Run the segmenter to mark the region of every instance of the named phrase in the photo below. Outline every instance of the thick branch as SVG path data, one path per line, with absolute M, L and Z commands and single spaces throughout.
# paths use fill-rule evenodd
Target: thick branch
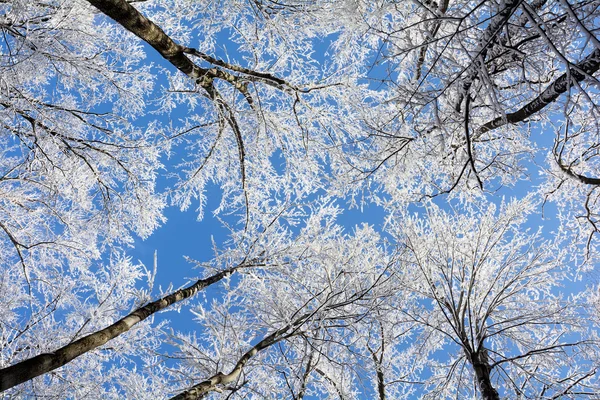
M 201 68 L 188 58 L 187 54 L 197 56 L 214 65 L 247 75 L 247 81 L 256 78 L 265 83 L 281 89 L 285 87 L 295 90 L 299 90 L 285 81 L 270 74 L 256 71 L 231 64 L 215 58 L 191 48 L 178 44 L 158 26 L 143 15 L 135 8 L 124 0 L 86 0 L 103 13 L 146 42 L 159 52 L 162 56 L 179 70 L 197 81 L 200 85 L 206 89 L 210 86 L 213 78 L 221 79 L 230 83 L 249 100 L 249 95 L 243 79 L 226 71 L 215 68 Z
M 206 74 L 207 70 L 199 67 L 190 60 L 184 53 L 184 47 L 176 43 L 158 26 L 144 16 L 135 8 L 124 0 L 88 0 L 88 2 L 131 32 L 149 44 L 155 49 L 167 60 L 178 69 L 192 78 L 197 79 Z
M 577 180 L 582 183 L 589 185 L 600 185 L 600 178 L 591 177 L 581 174 L 574 172 L 571 168 L 564 165 L 560 162 L 558 162 L 558 164 L 559 168 L 563 171 L 569 176 Z
M 61 367 L 83 354 L 95 349 L 129 330 L 135 325 L 157 312 L 167 308 L 173 304 L 191 297 L 208 286 L 213 284 L 232 273 L 241 266 L 239 265 L 233 268 L 220 272 L 208 278 L 199 280 L 187 287 L 178 290 L 158 300 L 139 308 L 108 327 L 81 338 L 51 353 L 41 354 L 0 370 L 0 392 Z
M 361 292 L 357 293 L 348 299 L 337 303 L 327 305 L 325 304 L 312 311 L 303 314 L 297 317 L 296 316 L 303 307 L 296 312 L 292 318 L 293 321 L 281 328 L 273 332 L 255 345 L 241 357 L 232 370 L 227 374 L 220 372 L 179 394 L 171 398 L 171 400 L 194 400 L 202 398 L 208 393 L 212 391 L 219 390 L 220 386 L 237 381 L 248 361 L 260 351 L 297 334 L 299 329 L 312 318 L 321 311 L 331 311 L 358 301 L 371 291 L 372 286 Z M 325 290 L 316 295 L 317 296 L 325 291 Z M 380 281 L 378 280 L 373 285 Z
M 276 343 L 294 333 L 294 329 L 297 328 L 306 321 L 306 316 L 302 316 L 293 323 L 289 324 L 284 327 L 273 332 L 255 345 L 240 358 L 233 369 L 227 374 L 220 372 L 210 378 L 171 398 L 171 400 L 194 400 L 199 399 L 208 393 L 217 389 L 219 385 L 224 385 L 237 381 L 244 367 L 250 359 L 260 351 Z M 289 334 L 287 333 L 293 331 Z
M 479 137 L 487 132 L 510 123 L 513 124 L 524 121 L 556 100 L 560 95 L 564 93 L 576 82 L 580 82 L 592 75 L 600 69 L 600 50 L 596 49 L 583 60 L 558 78 L 538 96 L 527 104 L 517 111 L 496 118 L 486 123 L 479 128 L 476 133 L 476 137 Z

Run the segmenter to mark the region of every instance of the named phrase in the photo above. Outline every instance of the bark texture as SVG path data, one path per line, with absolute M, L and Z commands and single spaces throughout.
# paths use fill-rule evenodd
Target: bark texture
M 191 297 L 208 286 L 219 281 L 226 276 L 233 273 L 238 267 L 220 272 L 206 279 L 199 280 L 187 287 L 176 291 L 158 300 L 139 308 L 108 327 L 83 337 L 51 353 L 41 354 L 0 370 L 0 392 L 61 367 L 83 354 L 95 349 L 129 330 L 135 325 L 155 313 L 168 307 L 173 304 Z
M 208 393 L 217 389 L 218 386 L 234 383 L 238 380 L 247 362 L 260 351 L 278 342 L 288 336 L 287 334 L 305 322 L 306 317 L 302 317 L 295 322 L 280 329 L 275 331 L 266 337 L 254 346 L 242 356 L 231 371 L 227 374 L 220 372 L 210 378 L 171 398 L 171 400 L 194 400 L 203 398 Z
M 157 25 L 142 14 L 130 4 L 124 0 L 86 0 L 91 4 L 106 15 L 153 47 L 164 58 L 179 70 L 192 78 L 214 98 L 211 94 L 214 90 L 212 81 L 219 78 L 230 83 L 251 102 L 246 81 L 259 81 L 283 90 L 299 90 L 295 86 L 269 73 L 261 72 L 231 64 L 177 43 Z M 221 69 L 215 67 L 207 68 L 200 67 L 190 59 L 189 55 L 199 58 L 215 66 L 225 68 Z M 240 79 L 240 77 L 225 70 L 245 75 L 245 79 Z
M 207 70 L 199 67 L 188 58 L 184 52 L 185 48 L 175 42 L 158 26 L 144 16 L 130 4 L 123 0 L 86 0 L 91 4 L 128 30 L 136 35 L 149 44 L 155 49 L 167 60 L 179 70 L 192 78 L 197 79 L 205 75 Z
M 490 374 L 491 374 L 491 370 L 485 348 L 471 356 L 471 361 L 476 377 L 478 386 L 483 399 L 486 400 L 500 400 L 499 394 L 492 384 Z
M 563 74 L 559 77 L 538 96 L 527 104 L 515 112 L 504 115 L 487 122 L 478 129 L 475 136 L 478 137 L 492 130 L 510 123 L 512 124 L 524 121 L 556 100 L 559 96 L 567 91 L 574 83 L 583 81 L 586 77 L 590 77 L 600 69 L 600 50 L 596 49 L 583 60 L 570 69 L 567 73 Z

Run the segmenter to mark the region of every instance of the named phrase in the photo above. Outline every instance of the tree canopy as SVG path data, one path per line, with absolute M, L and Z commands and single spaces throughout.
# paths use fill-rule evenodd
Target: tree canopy
M 0 0 L 0 390 L 8 398 L 257 399 L 375 398 L 379 399 L 512 398 L 558 399 L 595 398 L 600 390 L 600 302 L 597 268 L 600 238 L 600 124 L 598 74 L 600 67 L 600 3 L 595 0 L 425 0 L 421 1 L 309 0 Z M 169 269 L 172 259 L 146 266 L 132 258 L 136 244 L 170 223 L 165 216 L 169 209 L 194 210 L 199 230 L 218 224 L 227 234 L 226 240 L 203 244 L 204 259 L 189 259 L 194 276 L 170 276 L 168 282 L 156 282 L 157 270 Z

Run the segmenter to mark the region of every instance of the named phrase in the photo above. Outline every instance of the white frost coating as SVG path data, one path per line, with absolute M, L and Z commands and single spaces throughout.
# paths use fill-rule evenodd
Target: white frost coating
M 4 397 L 165 398 L 201 382 L 223 392 L 222 398 L 480 398 L 470 360 L 488 360 L 494 386 L 507 398 L 558 397 L 574 393 L 600 393 L 597 376 L 590 365 L 599 365 L 597 310 L 584 305 L 587 294 L 576 280 L 585 268 L 596 268 L 600 189 L 572 177 L 598 177 L 600 95 L 592 86 L 596 67 L 563 91 L 557 80 L 597 49 L 599 11 L 594 1 L 132 1 L 133 6 L 182 46 L 194 46 L 184 54 L 200 67 L 212 70 L 199 85 L 114 22 L 82 2 L 0 0 L 0 369 L 38 354 L 52 354 L 56 347 L 98 332 L 157 296 L 142 284 L 151 274 L 115 249 L 126 249 L 165 222 L 162 212 L 168 201 L 183 209 L 193 206 L 200 215 L 225 223 L 228 237 L 202 244 L 208 250 L 195 273 L 202 278 L 244 261 L 253 266 L 217 284 L 197 301 L 182 302 L 182 325 L 164 312 L 53 373 L 3 393 Z M 509 125 L 506 116 L 538 100 L 550 104 Z M 157 176 L 168 176 L 168 193 L 156 193 Z M 254 348 L 251 345 L 272 332 L 285 332 Z M 122 327 L 134 327 L 138 317 L 125 317 Z M 496 129 L 481 129 L 490 121 L 501 121 Z M 167 276 L 176 287 L 185 276 Z M 169 57 L 185 48 L 171 46 Z

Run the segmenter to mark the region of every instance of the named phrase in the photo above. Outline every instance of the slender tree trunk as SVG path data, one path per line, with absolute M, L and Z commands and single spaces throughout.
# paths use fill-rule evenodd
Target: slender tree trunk
M 315 349 L 311 350 L 305 371 L 303 375 L 301 386 L 297 396 L 296 395 L 295 400 L 303 400 L 306 393 L 308 380 L 312 371 L 313 365 L 312 365 L 314 354 L 314 350 Z
M 51 353 L 41 354 L 0 370 L 0 392 L 61 367 L 83 354 L 95 349 L 129 330 L 135 325 L 157 312 L 167 308 L 173 304 L 191 297 L 208 286 L 219 281 L 241 267 L 236 267 L 220 272 L 208 278 L 200 280 L 189 286 L 176 291 L 158 300 L 139 308 L 108 327 L 81 338 Z
M 502 3 L 502 8 L 490 20 L 489 24 L 482 33 L 478 46 L 478 53 L 471 63 L 463 72 L 464 77 L 461 82 L 455 109 L 459 113 L 461 110 L 461 106 L 465 97 L 468 97 L 471 87 L 477 78 L 481 79 L 480 75 L 486 58 L 489 51 L 492 47 L 494 40 L 508 22 L 513 14 L 521 4 L 521 0 L 508 0 Z
M 385 388 L 385 384 L 383 371 L 381 365 L 377 365 L 377 384 L 378 390 L 379 400 L 386 400 Z
M 377 384 L 378 400 L 386 400 L 385 385 L 385 378 L 382 366 L 384 348 L 383 345 L 383 338 L 382 343 L 381 354 L 379 358 L 376 352 L 369 348 L 368 349 L 371 354 L 373 362 L 375 367 Z

